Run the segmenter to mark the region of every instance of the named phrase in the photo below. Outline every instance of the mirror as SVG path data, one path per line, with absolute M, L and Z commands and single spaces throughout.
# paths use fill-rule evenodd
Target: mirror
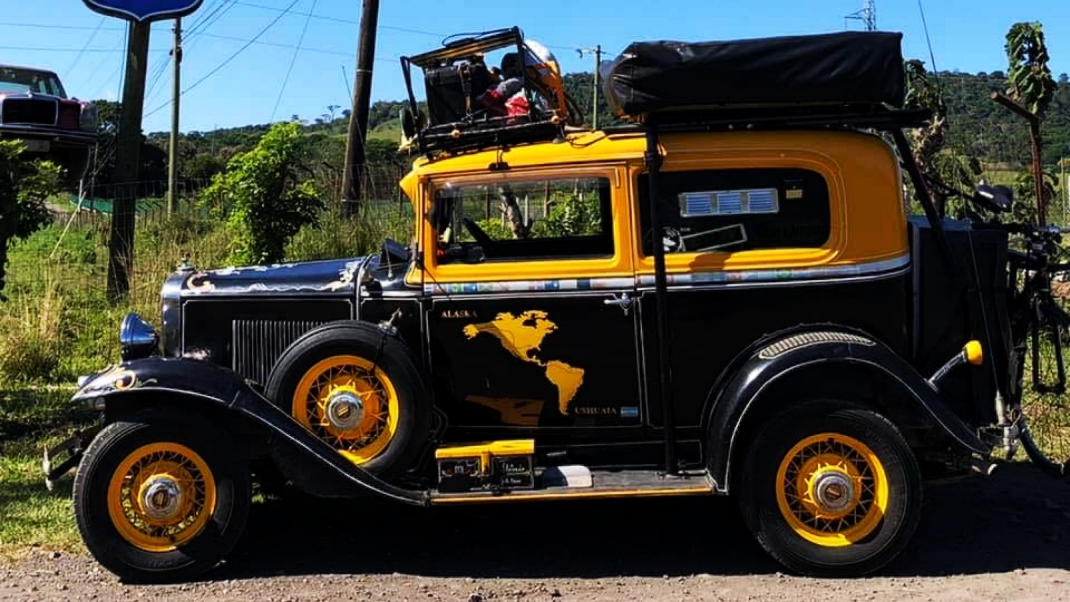
M 989 185 L 980 185 L 977 189 L 974 195 L 974 201 L 983 207 L 994 212 L 1000 213 L 1010 211 L 1013 204 L 1013 192 L 1008 186 L 1002 185 L 991 186 Z

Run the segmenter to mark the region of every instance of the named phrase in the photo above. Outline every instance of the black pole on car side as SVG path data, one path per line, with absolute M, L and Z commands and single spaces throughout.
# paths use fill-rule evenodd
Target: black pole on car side
M 659 398 L 662 404 L 665 456 L 665 471 L 667 475 L 674 475 L 678 473 L 675 442 L 675 410 L 672 393 L 670 352 L 667 325 L 667 282 L 664 247 L 661 241 L 662 232 L 659 208 L 659 198 L 658 176 L 662 160 L 659 150 L 659 141 L 657 124 L 650 119 L 646 123 L 646 150 L 644 154 L 644 163 L 648 171 L 649 204 L 652 244 L 655 266 L 656 337 L 659 356 Z

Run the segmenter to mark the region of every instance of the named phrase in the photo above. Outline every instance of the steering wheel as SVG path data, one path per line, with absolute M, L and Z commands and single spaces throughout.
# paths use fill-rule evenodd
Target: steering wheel
M 489 236 L 481 227 L 468 216 L 464 216 L 461 221 L 466 229 L 480 245 L 483 251 L 485 256 L 492 256 L 495 245 L 494 241 Z

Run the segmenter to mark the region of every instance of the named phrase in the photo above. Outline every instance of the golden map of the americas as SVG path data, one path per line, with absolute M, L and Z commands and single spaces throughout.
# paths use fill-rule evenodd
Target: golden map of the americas
M 559 411 L 567 416 L 570 404 L 576 395 L 583 382 L 584 370 L 557 360 L 543 360 L 539 355 L 541 344 L 547 335 L 558 329 L 557 325 L 550 321 L 545 311 L 531 310 L 517 316 L 510 313 L 500 313 L 490 322 L 466 325 L 463 331 L 470 340 L 481 333 L 493 335 L 510 354 L 525 362 L 536 364 L 544 368 L 546 378 L 558 389 Z

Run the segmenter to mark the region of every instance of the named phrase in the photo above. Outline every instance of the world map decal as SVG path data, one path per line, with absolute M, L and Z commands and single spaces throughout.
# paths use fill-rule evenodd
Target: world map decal
M 570 405 L 582 386 L 585 371 L 559 360 L 541 358 L 541 345 L 546 336 L 556 331 L 559 327 L 549 319 L 546 311 L 530 310 L 517 315 L 510 313 L 499 313 L 492 321 L 465 325 L 464 332 L 468 339 L 472 339 L 481 334 L 487 334 L 495 337 L 506 351 L 518 359 L 543 367 L 546 379 L 558 389 L 558 408 L 561 414 L 568 415 Z

